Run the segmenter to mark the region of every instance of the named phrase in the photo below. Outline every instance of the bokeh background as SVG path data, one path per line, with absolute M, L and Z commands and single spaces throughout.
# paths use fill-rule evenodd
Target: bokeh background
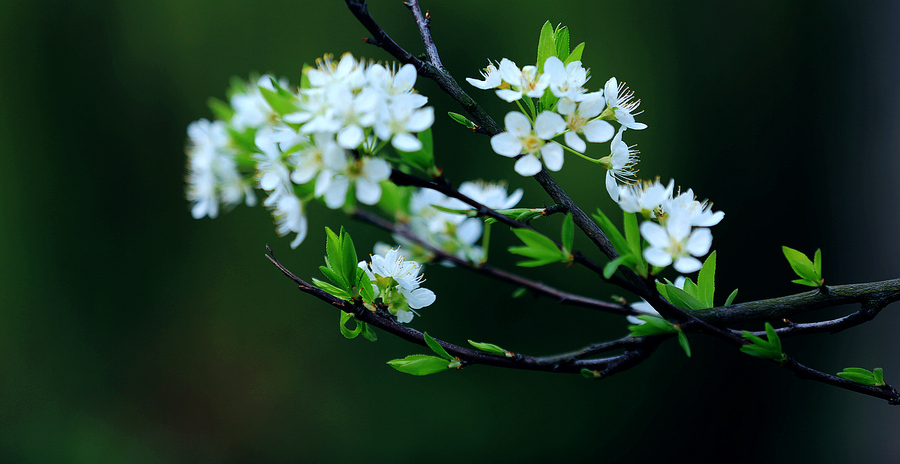
M 342 338 L 334 310 L 301 293 L 262 257 L 265 243 L 299 276 L 312 277 L 323 260 L 323 227 L 348 226 L 362 254 L 388 235 L 316 205 L 310 208 L 310 238 L 296 251 L 276 235 L 266 209 L 240 207 L 214 220 L 192 220 L 184 194 L 186 125 L 210 115 L 205 101 L 223 97 L 230 77 L 269 72 L 297 82 L 303 65 L 328 52 L 387 59 L 386 54 L 359 41 L 366 33 L 340 1 L 94 1 L 6 0 L 0 11 L 0 461 L 37 463 L 304 462 L 487 462 L 716 460 L 732 462 L 883 461 L 897 457 L 898 410 L 884 402 L 799 379 L 767 363 L 741 355 L 709 337 L 693 336 L 694 358 L 688 361 L 673 342 L 640 367 L 605 380 L 482 368 L 418 379 L 395 372 L 383 363 L 423 349 L 382 334 L 377 343 Z M 900 5 L 894 2 L 714 1 L 647 1 L 493 2 L 459 0 L 425 2 L 444 61 L 458 79 L 476 75 L 488 58 L 508 57 L 522 65 L 534 60 L 538 30 L 545 20 L 570 25 L 572 43 L 587 42 L 583 62 L 593 70 L 592 90 L 614 75 L 637 92 L 649 130 L 628 135 L 642 152 L 641 177 L 673 177 L 728 214 L 714 230 L 721 293 L 740 287 L 739 301 L 798 292 L 779 246 L 788 245 L 810 253 L 821 246 L 830 284 L 898 278 L 898 108 L 900 104 Z M 541 356 L 625 334 L 624 320 L 538 299 L 510 299 L 512 289 L 458 270 L 429 266 L 427 284 L 439 297 L 413 325 L 455 343 L 470 338 Z M 802 361 L 831 373 L 848 366 L 884 367 L 888 381 L 898 382 L 898 307 L 889 307 L 875 322 L 842 333 L 787 340 L 786 349 Z M 547 199 L 533 182 L 514 174 L 510 160 L 491 154 L 487 141 L 440 117 L 435 128 L 438 161 L 452 181 L 505 179 L 527 190 L 523 204 L 539 206 Z M 596 169 L 571 157 L 556 178 L 585 208 L 613 210 Z M 408 12 L 399 1 L 374 0 L 369 8 L 390 34 L 412 51 L 422 51 Z M 548 267 L 527 275 L 600 298 L 615 294 L 583 269 Z M 440 115 L 458 109 L 428 82 L 419 82 Z M 471 91 L 499 120 L 509 108 L 491 93 Z M 495 227 L 493 255 L 501 266 L 515 267 L 500 251 L 509 235 Z

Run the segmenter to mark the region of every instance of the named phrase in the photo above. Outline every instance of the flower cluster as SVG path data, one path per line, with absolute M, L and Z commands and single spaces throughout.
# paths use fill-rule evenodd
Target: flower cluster
M 392 172 L 383 150 L 389 146 L 400 155 L 422 151 L 423 144 L 416 135 L 429 129 L 434 121 L 433 109 L 425 106 L 427 98 L 415 92 L 416 72 L 412 64 L 397 68 L 355 59 L 346 53 L 338 62 L 327 56 L 319 60 L 316 67 L 305 69 L 302 87 L 292 93 L 286 81 L 263 76 L 253 83 L 241 83 L 233 86 L 228 105 L 223 102 L 213 105 L 219 119 L 213 123 L 203 120 L 192 123 L 189 129 L 187 196 L 193 203 L 193 217 L 216 217 L 220 204 L 230 207 L 243 201 L 251 205 L 255 203 L 252 187 L 260 188 L 268 194 L 263 203 L 273 212 L 279 234 L 297 233 L 291 245 L 296 248 L 306 235 L 307 224 L 304 207 L 311 199 L 319 199 L 332 209 L 342 208 L 349 200 L 371 205 L 378 203 L 382 195 L 382 184 Z M 427 166 L 431 160 L 429 155 L 419 157 L 417 167 Z
M 640 232 L 649 245 L 643 252 L 644 257 L 650 265 L 663 267 L 673 264 L 676 271 L 683 273 L 695 272 L 701 268 L 703 264 L 696 258 L 706 255 L 711 247 L 712 235 L 709 228 L 719 223 L 724 217 L 724 211 L 713 212 L 710 203 L 697 201 L 691 189 L 679 194 L 674 194 L 674 179 L 664 186 L 657 180 L 650 182 L 641 182 L 619 187 L 617 192 L 619 206 L 627 213 L 640 213 L 646 220 L 640 226 Z
M 390 313 L 394 315 L 399 322 L 406 323 L 411 322 L 415 310 L 431 305 L 437 298 L 431 290 L 419 287 L 424 280 L 419 263 L 405 259 L 404 255 L 397 249 L 390 249 L 382 255 L 376 254 L 371 256 L 371 262 L 360 261 L 357 266 L 364 271 L 372 283 L 372 287 L 376 298 L 381 298 L 383 304 L 387 306 Z
M 633 98 L 633 93 L 614 77 L 609 79 L 602 90 L 589 92 L 585 86 L 589 79 L 589 71 L 582 66 L 579 53 L 577 57 L 572 55 L 564 58 L 550 55 L 539 67 L 530 65 L 520 68 L 511 60 L 504 58 L 498 63 L 491 63 L 481 72 L 483 80 L 466 78 L 470 84 L 482 90 L 495 89 L 497 96 L 505 101 L 517 103 L 523 112 L 509 112 L 504 119 L 505 131 L 492 137 L 491 146 L 496 153 L 506 157 L 518 157 L 514 168 L 521 176 L 533 176 L 544 168 L 558 172 L 564 164 L 564 149 L 605 167 L 607 189 L 613 196 L 619 182 L 627 183 L 632 181 L 638 152 L 622 141 L 622 134 L 626 129 L 641 130 L 648 126 L 634 120 L 640 101 Z M 582 154 L 588 149 L 585 141 L 593 143 L 604 143 L 612 140 L 609 155 L 598 159 L 592 159 Z M 616 121 L 621 126 L 617 132 L 609 121 Z M 561 135 L 565 146 L 555 139 Z M 526 114 L 523 104 L 531 110 Z

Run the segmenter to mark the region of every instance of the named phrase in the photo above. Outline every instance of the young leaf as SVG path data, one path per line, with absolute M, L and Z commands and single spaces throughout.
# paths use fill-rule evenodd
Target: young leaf
M 549 20 L 544 23 L 540 32 L 540 36 L 537 53 L 537 62 L 538 74 L 543 73 L 543 67 L 546 59 L 556 54 L 556 47 L 553 28 Z
M 329 268 L 324 266 L 320 266 L 319 268 L 322 273 L 337 287 L 349 293 L 350 289 L 349 286 L 342 276 L 336 273 Z
M 386 363 L 398 371 L 413 375 L 420 376 L 428 375 L 445 371 L 449 369 L 449 362 L 445 359 L 433 356 L 425 355 L 410 355 L 402 359 L 394 359 Z
M 354 315 L 352 314 L 341 311 L 340 316 L 340 331 L 347 339 L 352 339 L 358 336 L 365 328 L 366 324 L 361 321 L 356 321 L 356 325 L 355 329 L 351 330 L 345 324 L 351 319 L 355 319 Z
M 691 352 L 688 340 L 686 335 L 683 331 L 679 330 L 678 333 L 678 340 L 680 345 L 684 351 L 687 357 L 690 358 L 691 356 Z
M 569 31 L 567 27 L 560 24 L 555 31 L 554 37 L 556 48 L 556 56 L 560 58 L 561 61 L 568 57 L 570 53 L 569 44 Z
M 626 240 L 630 248 L 630 253 L 636 256 L 640 256 L 642 252 L 641 239 L 638 223 L 635 213 L 623 212 L 623 226 Z
M 512 298 L 518 298 L 526 294 L 527 292 L 527 288 L 523 287 L 519 287 L 513 291 L 511 295 Z
M 876 386 L 882 386 L 886 385 L 883 379 L 883 368 L 877 368 L 871 371 L 861 368 L 849 367 L 851 368 L 845 368 L 842 372 L 835 374 L 839 377 L 859 383 Z
M 470 129 L 474 129 L 477 127 L 476 124 L 464 116 L 457 113 L 452 112 L 448 112 L 449 117 L 458 123 Z
M 618 268 L 622 264 L 632 256 L 626 254 L 625 256 L 621 256 L 609 262 L 604 266 L 603 273 L 603 277 L 607 280 L 611 278 Z
M 873 371 L 874 376 L 876 384 L 877 385 L 885 385 L 886 383 L 884 382 L 883 375 L 883 369 L 881 368 L 875 368 Z
M 341 230 L 341 247 L 343 276 L 349 287 L 356 283 L 358 264 L 357 254 L 355 250 L 354 245 L 350 236 L 342 227 Z
M 315 278 L 313 278 L 312 281 L 315 286 L 328 293 L 338 298 L 346 301 L 350 301 L 353 297 L 346 291 L 333 285 Z
M 578 45 L 575 48 L 564 61 L 564 64 L 567 65 L 575 61 L 580 61 L 581 59 L 585 43 L 583 42 Z
M 698 299 L 699 301 L 699 290 L 697 285 L 689 278 L 685 278 L 684 284 L 682 290 L 683 290 L 690 295 Z
M 363 301 L 367 303 L 374 303 L 375 297 L 374 290 L 371 281 L 365 271 L 358 267 L 356 268 L 357 274 L 357 286 L 359 290 L 359 293 Z
M 610 240 L 617 252 L 621 255 L 629 254 L 630 247 L 626 240 L 615 226 L 603 212 L 598 208 L 596 213 L 592 216 L 597 224 Z
M 368 340 L 373 342 L 377 341 L 377 336 L 376 334 L 369 324 L 362 322 L 357 323 L 363 325 L 362 335 Z
M 632 336 L 637 337 L 674 333 L 680 331 L 677 327 L 665 320 L 659 317 L 647 315 L 641 315 L 636 318 L 646 322 L 643 324 L 629 325 L 628 328 Z
M 571 260 L 570 255 L 562 252 L 552 240 L 533 230 L 529 229 L 513 229 L 514 234 L 518 236 L 526 246 L 520 247 L 511 247 L 507 250 L 511 253 L 532 258 L 532 261 L 523 261 L 516 264 L 525 267 L 534 267 L 557 262 L 567 262 Z
M 708 308 L 714 307 L 715 280 L 716 262 L 716 253 L 714 250 L 706 259 L 698 275 L 697 281 L 698 293 L 698 299 Z
M 448 360 L 452 361 L 456 359 L 450 355 L 440 344 L 426 333 L 424 333 L 424 338 L 426 343 L 433 352 Z
M 708 307 L 698 299 L 685 291 L 674 286 L 675 285 L 667 284 L 666 289 L 669 300 L 675 305 L 683 309 L 707 309 Z
M 574 236 L 574 222 L 571 213 L 568 213 L 565 217 L 562 226 L 562 244 L 564 249 L 569 252 L 573 252 Z
M 792 281 L 799 284 L 817 287 L 822 286 L 824 282 L 819 272 L 817 272 L 817 266 L 804 254 L 786 246 L 782 246 L 783 252 L 791 267 L 794 271 L 801 279 Z M 821 255 L 818 258 L 820 268 L 821 265 Z
M 765 340 L 747 331 L 743 331 L 743 337 L 752 343 L 748 345 L 744 345 L 739 349 L 743 352 L 752 356 L 773 360 L 777 362 L 782 362 L 788 358 L 782 351 L 780 339 L 771 324 L 766 321 L 765 326 L 766 333 L 768 340 Z
M 597 379 L 602 377 L 602 375 L 597 371 L 592 370 L 585 368 L 584 367 L 581 371 L 582 376 L 589 379 Z
M 490 353 L 495 354 L 502 355 L 508 357 L 514 357 L 513 353 L 510 352 L 494 344 L 486 343 L 475 342 L 471 340 L 467 342 L 477 349 Z
M 817 249 L 814 256 L 814 267 L 817 275 L 821 278 L 823 274 L 822 273 L 821 249 Z
M 326 265 L 338 274 L 343 275 L 342 263 L 343 264 L 341 240 L 330 228 L 326 227 Z
M 735 289 L 727 298 L 725 304 L 725 306 L 729 306 L 732 304 L 738 293 L 738 289 Z

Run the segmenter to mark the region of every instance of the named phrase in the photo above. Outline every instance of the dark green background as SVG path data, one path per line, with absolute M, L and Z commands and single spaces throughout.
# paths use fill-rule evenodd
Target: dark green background
M 389 58 L 359 40 L 366 35 L 340 1 L 13 1 L 0 2 L 0 325 L 0 462 L 433 462 L 513 462 L 693 459 L 734 462 L 871 461 L 897 457 L 898 410 L 877 400 L 798 379 L 774 366 L 742 355 L 707 336 L 693 336 L 690 361 L 670 342 L 642 366 L 604 381 L 479 367 L 423 379 L 396 373 L 383 362 L 423 350 L 382 333 L 379 342 L 347 341 L 338 332 L 336 311 L 295 290 L 262 256 L 267 242 L 299 276 L 313 277 L 322 261 L 323 226 L 348 226 L 362 255 L 387 235 L 315 205 L 310 208 L 310 238 L 296 251 L 276 235 L 267 210 L 241 207 L 214 220 L 192 220 L 183 193 L 186 126 L 207 116 L 206 98 L 223 97 L 230 77 L 268 71 L 297 82 L 303 65 L 326 53 Z M 573 44 L 587 41 L 583 62 L 592 69 L 591 90 L 615 74 L 641 97 L 648 130 L 627 136 L 642 152 L 641 177 L 673 177 L 728 214 L 714 231 L 721 292 L 740 286 L 739 301 L 799 291 L 779 250 L 784 244 L 810 253 L 822 246 L 828 282 L 843 283 L 897 278 L 898 78 L 898 6 L 891 2 L 688 2 L 652 1 L 492 2 L 426 1 L 444 62 L 458 79 L 476 75 L 488 58 L 510 57 L 520 65 L 533 61 L 538 29 L 545 20 L 570 25 Z M 623 320 L 538 299 L 510 300 L 511 289 L 458 270 L 430 266 L 427 284 L 439 297 L 412 325 L 451 342 L 486 341 L 531 354 L 550 354 L 626 333 Z M 786 351 L 825 371 L 883 366 L 888 382 L 900 382 L 896 343 L 897 307 L 889 307 L 874 323 L 842 333 L 786 340 Z M 485 137 L 472 135 L 440 116 L 457 108 L 427 83 L 419 82 L 436 109 L 437 160 L 452 180 L 505 178 L 527 190 L 523 204 L 538 206 L 548 200 L 534 183 L 515 174 L 510 161 L 492 153 Z M 557 179 L 587 209 L 614 211 L 595 168 L 570 156 Z M 398 1 L 373 1 L 370 10 L 392 35 L 411 50 L 421 51 L 409 13 Z M 613 293 L 582 268 L 548 267 L 527 275 L 602 299 Z M 489 92 L 471 91 L 499 120 L 509 108 Z M 509 242 L 507 233 L 495 227 L 496 246 Z M 496 247 L 492 256 L 512 268 Z

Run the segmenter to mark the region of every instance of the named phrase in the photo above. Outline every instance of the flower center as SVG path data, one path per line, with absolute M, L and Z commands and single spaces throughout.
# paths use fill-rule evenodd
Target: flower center
M 526 153 L 530 153 L 532 154 L 539 150 L 544 144 L 544 140 L 540 138 L 533 134 L 529 134 L 522 140 L 522 144 L 524 149 Z

